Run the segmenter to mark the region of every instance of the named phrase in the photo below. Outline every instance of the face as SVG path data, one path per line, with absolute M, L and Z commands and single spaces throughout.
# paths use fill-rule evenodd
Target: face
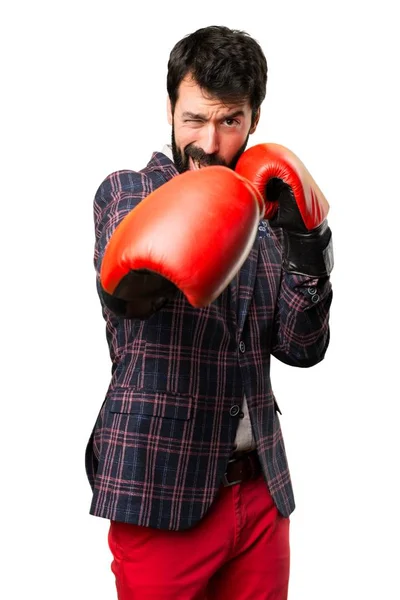
M 169 99 L 168 102 L 168 120 L 172 128 L 172 146 L 174 161 L 179 172 L 198 169 L 210 165 L 223 165 L 234 169 L 239 158 L 246 147 L 249 135 L 255 131 L 258 123 L 259 111 L 253 124 L 251 107 L 247 100 L 232 104 L 226 104 L 218 98 L 207 96 L 192 78 L 186 77 L 181 83 L 178 90 L 178 97 L 173 115 Z

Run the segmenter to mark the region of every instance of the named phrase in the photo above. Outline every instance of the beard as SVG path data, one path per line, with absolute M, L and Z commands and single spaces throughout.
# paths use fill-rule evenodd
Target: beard
M 176 144 L 175 137 L 174 126 L 172 125 L 171 143 L 174 163 L 179 173 L 181 174 L 190 169 L 189 163 L 189 159 L 197 160 L 203 166 L 222 165 L 234 170 L 241 155 L 245 150 L 247 145 L 250 133 L 248 133 L 244 142 L 230 162 L 228 163 L 216 154 L 207 154 L 200 148 L 192 143 L 187 145 L 182 151 Z

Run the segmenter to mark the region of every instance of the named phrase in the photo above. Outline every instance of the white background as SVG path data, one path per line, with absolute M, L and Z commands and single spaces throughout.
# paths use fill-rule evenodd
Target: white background
M 289 600 L 390 600 L 400 598 L 398 575 L 399 545 L 398 343 L 398 253 L 399 157 L 398 24 L 393 2 L 289 0 L 235 3 L 217 2 L 133 2 L 82 1 L 78 2 L 14 2 L 0 14 L 2 70 L 1 115 L 2 178 L 1 201 L 2 344 L 1 427 L 1 561 L 0 596 L 7 600 L 37 598 L 44 600 L 112 600 L 115 596 L 106 537 L 109 522 L 88 515 L 91 494 L 84 470 L 84 449 L 109 382 L 110 364 L 92 264 L 93 241 L 92 200 L 97 187 L 108 173 L 123 168 L 141 169 L 171 136 L 166 120 L 166 67 L 170 50 L 178 39 L 202 26 L 218 23 L 245 30 L 261 43 L 269 64 L 268 90 L 258 130 L 250 144 L 271 141 L 286 145 L 301 157 L 328 198 L 335 245 L 334 296 L 331 317 L 331 344 L 323 363 L 304 371 L 273 362 L 271 381 L 284 414 L 281 419 L 298 506 L 291 523 L 292 566 Z

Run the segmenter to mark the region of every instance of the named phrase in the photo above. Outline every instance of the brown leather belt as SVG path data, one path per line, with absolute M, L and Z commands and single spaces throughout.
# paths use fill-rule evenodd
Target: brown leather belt
M 231 460 L 229 460 L 226 471 L 222 479 L 222 483 L 224 487 L 232 486 L 246 481 L 252 479 L 256 479 L 261 473 L 261 467 L 256 450 L 243 453 L 238 453 L 234 454 Z

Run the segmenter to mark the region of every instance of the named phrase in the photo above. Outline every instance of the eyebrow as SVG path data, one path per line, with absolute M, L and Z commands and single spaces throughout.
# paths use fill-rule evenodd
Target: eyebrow
M 207 121 L 207 116 L 201 113 L 193 113 L 189 111 L 185 111 L 182 115 L 183 118 L 196 119 L 200 120 Z M 244 111 L 240 109 L 230 114 L 224 115 L 222 118 L 222 120 L 235 118 L 236 117 L 240 116 L 244 116 Z

